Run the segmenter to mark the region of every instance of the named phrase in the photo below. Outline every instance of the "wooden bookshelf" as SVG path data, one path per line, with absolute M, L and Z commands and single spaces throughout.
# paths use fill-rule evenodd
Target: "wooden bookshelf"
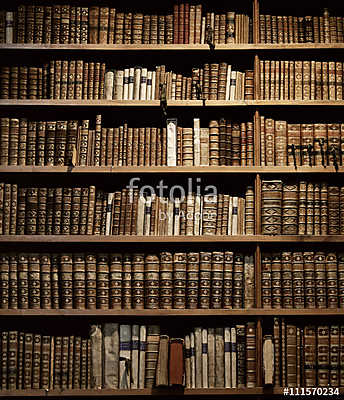
M 217 243 L 291 243 L 344 243 L 344 235 L 325 235 L 321 236 L 309 235 L 280 235 L 276 236 L 260 235 L 234 235 L 222 236 L 218 235 L 210 236 L 185 236 L 181 235 L 177 236 L 146 236 L 128 235 L 126 236 L 116 235 L 27 235 L 2 235 L 0 238 L 0 243 L 72 243 L 76 244 L 81 243 L 102 243 L 106 244 L 125 243 L 202 243 L 206 244 Z

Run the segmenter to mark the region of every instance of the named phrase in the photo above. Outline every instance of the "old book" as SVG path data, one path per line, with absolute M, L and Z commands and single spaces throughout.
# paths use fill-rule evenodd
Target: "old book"
M 296 371 L 297 361 L 297 343 L 296 336 L 297 338 L 296 326 L 290 324 L 286 324 L 286 370 L 287 374 L 286 378 L 287 380 L 286 382 L 288 387 L 295 387 L 297 382 L 297 375 Z
M 264 381 L 265 385 L 272 385 L 273 383 L 274 369 L 274 352 L 273 337 L 270 335 L 265 335 L 263 338 L 263 361 Z
M 155 380 L 155 374 L 158 357 L 159 346 L 160 334 L 160 327 L 156 325 L 148 325 L 147 332 L 147 344 L 145 358 L 145 387 L 149 388 L 153 387 Z
M 271 235 L 281 234 L 281 222 L 282 200 L 282 181 L 263 181 L 262 184 L 262 233 L 265 234 L 273 234 Z
M 293 303 L 292 280 L 292 252 L 282 252 L 282 269 L 281 273 L 282 301 L 282 308 L 293 308 Z
M 208 388 L 208 333 L 206 328 L 202 328 L 201 330 L 202 350 L 201 358 L 202 370 L 202 387 L 204 388 Z
M 173 266 L 173 308 L 182 309 L 186 308 L 186 253 L 174 253 Z
M 146 343 L 147 335 L 147 330 L 145 325 L 141 325 L 140 328 L 139 349 L 139 370 L 138 387 L 141 389 L 145 387 L 145 377 L 146 349 L 147 341 Z
M 327 304 L 327 308 L 334 308 L 338 307 L 338 287 L 337 264 L 337 257 L 336 253 L 331 252 L 326 255 L 326 282 Z
M 139 380 L 139 343 L 140 329 L 139 325 L 132 325 L 131 346 L 131 353 L 130 357 L 131 361 L 131 380 L 130 384 L 132 389 L 136 389 L 138 388 Z
M 90 336 L 92 347 L 92 387 L 94 388 L 101 389 L 102 385 L 102 355 L 103 337 L 100 325 L 91 325 Z
M 293 252 L 292 259 L 292 272 L 293 286 L 294 308 L 300 309 L 304 308 L 305 300 L 304 295 L 305 291 L 304 280 L 304 269 L 303 256 L 302 252 Z
M 168 386 L 169 383 L 169 347 L 171 348 L 171 344 L 169 342 L 169 337 L 166 335 L 161 335 L 159 345 L 159 351 L 157 363 L 156 378 L 156 386 Z M 176 368 L 176 365 L 172 365 L 172 369 Z M 170 354 L 170 360 L 173 355 L 174 354 Z M 171 359 L 170 363 L 173 363 Z
M 183 339 L 177 338 L 170 339 L 169 360 L 169 385 L 183 385 L 184 379 L 184 364 L 183 343 L 184 343 Z
M 330 334 L 329 325 L 321 325 L 317 327 L 316 333 L 317 347 L 317 381 L 319 386 L 326 386 L 330 383 L 329 376 L 329 371 L 330 357 L 329 359 L 330 354 L 329 349 L 330 351 L 329 342 Z
M 225 373 L 224 356 L 223 358 L 224 352 L 224 332 L 223 328 L 215 328 L 215 369 L 216 373 L 215 380 L 215 387 L 218 388 L 223 388 L 224 387 L 225 379 Z

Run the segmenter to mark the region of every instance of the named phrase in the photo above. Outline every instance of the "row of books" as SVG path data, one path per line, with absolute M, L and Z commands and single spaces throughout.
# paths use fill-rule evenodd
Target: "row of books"
M 244 165 L 252 166 L 254 162 L 254 142 L 253 122 L 236 122 L 224 119 L 209 121 L 209 128 L 201 128 L 199 118 L 193 118 L 193 128 L 184 128 L 178 125 L 178 118 L 167 119 L 167 125 L 163 127 L 129 127 L 127 123 L 115 128 L 106 128 L 102 126 L 102 115 L 97 115 L 91 127 L 96 129 L 90 129 L 90 120 L 42 121 L 31 121 L 26 118 L 20 118 L 0 117 L 0 165 L 17 165 L 60 166 L 64 165 L 97 166 L 196 166 L 223 165 Z
M 260 43 L 341 43 L 344 41 L 343 32 L 343 17 L 339 16 L 330 16 L 328 9 L 324 9 L 322 16 L 291 16 L 259 15 L 259 21 Z
M 232 251 L 171 252 L 164 251 L 156 254 L 132 253 L 93 254 L 89 253 L 60 254 L 38 253 L 4 253 L 0 255 L 0 308 L 5 309 L 97 309 L 194 309 L 198 308 L 205 309 L 232 309 L 252 308 L 255 302 L 254 285 L 254 256 Z
M 342 62 L 328 61 L 309 61 L 291 60 L 287 61 L 267 60 L 260 60 L 260 99 L 265 100 L 343 100 L 343 66 Z
M 344 385 L 344 326 L 333 322 L 330 324 L 325 322 L 318 324 L 299 323 L 295 324 L 282 318 L 274 318 L 274 324 L 272 332 L 264 337 L 263 350 L 265 375 L 270 383 L 280 387 L 331 387 L 336 388 Z
M 261 151 L 260 153 L 261 165 L 266 166 L 283 166 L 287 165 L 298 166 L 304 165 L 309 166 L 314 166 L 343 165 L 344 159 L 344 124 L 340 123 L 289 123 L 285 121 L 260 116 L 260 129 Z
M 262 201 L 261 212 L 262 234 L 273 235 L 293 235 L 297 234 L 302 235 L 339 235 L 344 233 L 344 186 L 323 182 L 313 182 L 301 180 L 297 182 L 292 182 L 277 180 L 262 180 Z
M 209 194 L 203 195 L 199 193 L 188 192 L 181 186 L 175 186 L 170 189 L 170 198 L 150 191 L 150 195 L 141 192 L 137 189 L 124 189 L 108 193 L 93 186 L 83 187 L 27 187 L 16 184 L 0 183 L 0 201 L 3 205 L 0 209 L 0 233 L 4 234 L 55 235 L 64 234 L 111 235 L 231 235 L 254 234 L 254 191 L 252 186 L 248 186 L 244 197 L 232 196 L 222 193 L 214 193 L 215 186 L 209 187 Z M 174 197 L 175 193 L 179 192 L 178 197 Z
M 14 98 L 23 99 L 86 99 L 129 100 L 193 100 L 197 99 L 222 100 L 249 100 L 254 98 L 254 73 L 250 69 L 243 72 L 232 70 L 232 66 L 226 63 L 214 64 L 206 64 L 201 68 L 193 68 L 191 76 L 184 76 L 171 71 L 167 72 L 164 65 L 156 66 L 154 71 L 144 67 L 134 67 L 112 70 L 107 67 L 106 63 L 96 62 L 88 62 L 81 60 L 56 60 L 41 66 L 1 66 L 0 71 L 0 98 L 5 99 Z
M 78 7 L 65 4 L 49 6 L 39 5 L 19 5 L 15 11 L 0 10 L 0 43 L 34 43 L 71 44 L 76 43 L 89 44 L 123 44 L 182 44 L 207 43 L 208 35 L 212 34 L 214 43 L 247 43 L 252 42 L 252 18 L 243 14 L 238 14 L 233 11 L 224 11 L 219 14 L 202 10 L 202 4 L 179 3 L 174 5 L 172 10 L 166 15 L 155 14 L 149 15 L 138 11 L 134 12 L 127 12 L 114 8 L 94 6 L 86 7 Z
M 92 348 L 90 339 L 84 337 L 71 335 L 65 336 L 54 336 L 36 332 L 35 333 L 12 330 L 9 331 L 3 330 L 0 335 L 1 344 L 0 385 L 1 390 L 30 389 L 90 389 L 92 386 L 92 377 L 91 373 L 92 363 Z
M 232 66 L 224 62 L 219 64 L 206 64 L 201 68 L 193 68 L 191 77 L 179 73 L 169 72 L 165 72 L 165 66 L 160 66 L 156 67 L 156 71 L 145 68 L 137 67 L 127 68 L 123 70 L 111 70 L 106 73 L 105 78 L 105 98 L 108 100 L 153 100 L 157 99 L 178 100 L 207 99 L 212 100 L 248 100 L 253 99 L 254 89 L 254 73 L 250 69 L 243 72 L 232 70 Z
M 263 308 L 344 308 L 344 253 L 340 253 L 319 251 L 283 251 L 285 252 L 262 253 L 262 274 L 261 278 L 262 292 L 261 291 Z

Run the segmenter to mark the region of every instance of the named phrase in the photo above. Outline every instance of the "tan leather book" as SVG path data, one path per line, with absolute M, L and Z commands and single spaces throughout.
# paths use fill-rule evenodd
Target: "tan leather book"
M 160 327 L 157 325 L 148 325 L 147 330 L 147 344 L 145 356 L 145 388 L 153 388 L 155 381 L 155 376 L 157 363 L 159 350 L 160 332 Z
M 216 373 L 215 380 L 215 388 L 223 388 L 224 386 L 225 381 L 224 380 L 225 376 L 224 353 L 224 332 L 223 328 L 215 328 L 215 369 Z
M 169 336 L 165 335 L 160 335 L 159 351 L 157 363 L 156 378 L 156 383 L 155 381 L 156 386 L 169 386 L 169 346 L 170 348 L 169 340 Z M 177 366 L 173 365 L 172 367 L 173 369 Z M 174 355 L 171 354 L 170 357 Z

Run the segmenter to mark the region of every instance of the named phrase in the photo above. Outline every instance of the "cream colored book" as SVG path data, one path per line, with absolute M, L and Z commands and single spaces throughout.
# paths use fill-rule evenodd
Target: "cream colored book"
M 177 164 L 177 119 L 175 118 L 169 118 L 171 119 L 167 119 L 167 166 L 176 166 Z
M 140 339 L 139 366 L 139 388 L 142 389 L 145 387 L 145 359 L 146 339 L 146 326 L 141 324 L 140 329 Z
M 152 197 L 156 195 L 152 194 L 152 196 L 147 196 L 146 201 L 145 207 L 144 224 L 144 235 L 148 236 L 149 235 L 150 235 L 151 214 L 152 201 Z
M 143 235 L 144 233 L 144 226 L 145 214 L 146 200 L 144 196 L 140 194 L 138 199 L 137 218 L 137 235 Z
M 229 100 L 232 101 L 236 100 L 235 95 L 236 91 L 236 85 L 237 71 L 231 71 L 231 75 L 230 92 L 230 96 Z
M 191 369 L 191 388 L 196 388 L 196 369 L 195 350 L 195 337 L 194 332 L 191 332 L 190 335 L 190 341 L 191 355 L 190 359 Z
M 114 81 L 115 79 L 114 86 L 114 97 L 112 97 L 116 100 L 123 100 L 123 89 L 124 75 L 124 71 L 122 70 L 116 70 L 115 76 Z
M 194 331 L 195 339 L 195 386 L 197 389 L 202 388 L 202 328 L 200 327 L 195 327 Z
M 233 196 L 232 205 L 232 235 L 237 235 L 238 233 L 238 198 L 237 196 Z
M 168 236 L 172 236 L 173 235 L 174 219 L 174 202 L 169 199 L 168 198 L 167 211 L 167 234 Z
M 186 334 L 184 344 L 185 342 L 185 384 L 187 389 L 190 389 L 191 387 L 191 347 L 190 336 Z
M 140 85 L 140 100 L 146 100 L 147 88 L 147 72 L 148 74 L 147 68 L 142 68 L 141 72 Z
M 174 220 L 173 235 L 178 236 L 176 235 L 180 235 L 180 199 L 178 198 L 176 198 L 174 204 Z
M 198 118 L 194 118 L 194 125 L 193 134 L 194 138 L 193 142 L 194 146 L 194 166 L 200 166 L 201 151 L 200 144 L 200 119 Z
M 152 71 L 152 87 L 151 96 L 151 100 L 155 100 L 156 84 L 156 71 Z
M 123 100 L 129 100 L 129 69 L 127 68 L 125 69 L 124 70 L 124 76 L 123 93 Z
M 141 78 L 141 69 L 140 67 L 136 67 L 134 71 L 134 86 L 133 99 L 136 100 L 140 100 L 140 96 Z
M 112 227 L 113 213 L 113 205 L 114 193 L 108 193 L 107 203 L 106 216 L 106 221 L 105 234 L 109 236 L 112 231 Z
M 201 44 L 205 44 L 205 39 L 206 23 L 206 17 L 202 17 L 201 30 Z
M 272 385 L 274 382 L 274 363 L 275 365 L 274 356 L 274 346 L 273 342 L 272 337 L 271 335 L 265 335 L 263 341 L 263 362 L 264 380 L 264 384 L 267 385 Z
M 225 327 L 224 330 L 224 350 L 225 370 L 225 388 L 231 388 L 231 366 L 232 368 L 231 361 L 231 328 L 229 327 Z
M 227 235 L 232 235 L 232 218 L 233 202 L 233 198 L 231 195 L 229 198 L 228 215 L 228 222 Z
M 213 328 L 208 328 L 208 387 L 211 388 L 215 388 L 215 377 L 216 373 L 215 368 L 215 329 Z
M 129 100 L 133 100 L 134 98 L 134 76 L 135 72 L 134 68 L 129 68 L 129 76 L 128 93 L 128 98 Z
M 113 99 L 114 87 L 114 72 L 112 71 L 108 71 L 105 75 L 105 99 L 107 100 L 111 100 Z
M 139 341 L 140 329 L 139 325 L 132 325 L 131 347 L 131 389 L 138 389 L 139 381 Z
M 196 194 L 195 196 L 194 209 L 194 235 L 200 235 L 201 233 L 201 228 L 200 230 L 201 224 L 201 196 L 200 194 Z
M 151 100 L 152 98 L 152 71 L 148 71 L 147 74 L 147 85 L 146 96 L 146 100 Z
M 226 86 L 225 100 L 230 100 L 230 96 L 231 78 L 231 65 L 228 65 L 227 68 Z
M 202 387 L 204 388 L 208 388 L 208 335 L 207 328 L 202 328 Z
M 237 386 L 237 362 L 236 343 L 236 328 L 232 326 L 231 331 L 231 366 L 232 364 L 231 371 L 231 380 L 232 388 L 236 388 Z

